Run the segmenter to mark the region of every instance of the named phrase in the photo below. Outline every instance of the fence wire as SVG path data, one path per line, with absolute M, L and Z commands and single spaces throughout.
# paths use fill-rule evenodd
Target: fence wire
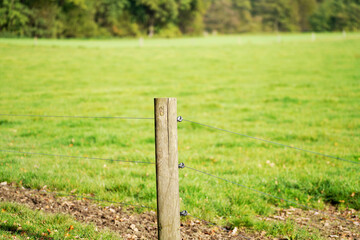
M 212 174 L 207 172 L 203 171 L 187 166 L 184 167 L 200 173 L 238 186 L 268 197 L 274 198 L 304 208 L 317 212 L 330 217 L 334 217 L 340 220 L 352 223 L 354 222 L 345 218 L 322 211 L 297 202 L 279 197 L 238 183 Z M 359 162 L 331 155 L 304 149 L 276 142 L 228 130 L 205 124 L 185 119 L 181 119 L 184 121 L 217 130 L 264 142 L 284 147 L 317 155 L 338 160 L 355 164 L 360 164 Z M 91 116 L 47 115 L 17 114 L 0 114 L 0 116 L 19 117 L 29 117 L 52 118 L 66 118 L 89 119 L 112 119 L 135 120 L 154 120 L 154 118 L 140 117 L 131 117 L 109 116 Z M 21 154 L 36 155 L 56 157 L 67 158 L 87 159 L 92 160 L 97 160 L 118 162 L 131 163 L 151 164 L 155 164 L 154 162 L 138 161 L 134 161 L 118 159 L 103 158 L 93 157 L 75 156 L 59 154 L 53 154 L 33 152 L 29 152 L 1 149 L 0 152 L 8 153 Z M 139 208 L 145 208 L 155 210 L 154 208 L 143 205 L 131 204 L 124 202 L 112 201 L 79 195 L 77 195 L 55 192 L 49 192 L 45 190 L 41 190 L 40 192 L 45 192 L 49 194 L 53 194 L 59 196 L 78 198 L 114 204 L 117 204 Z M 227 232 L 231 232 L 227 229 L 219 226 L 215 224 L 188 214 L 190 216 L 209 225 L 215 226 Z M 245 236 L 239 235 L 238 236 L 245 239 L 251 239 Z
M 352 221 L 347 219 L 340 216 L 335 215 L 319 210 L 297 202 L 279 197 L 253 188 L 240 184 L 235 182 L 218 176 L 199 170 L 192 168 L 188 166 L 184 166 L 187 168 L 200 173 L 207 175 L 211 177 L 216 178 L 241 187 L 266 196 L 273 198 L 290 203 L 307 209 L 312 210 L 314 211 L 330 217 L 334 217 L 340 220 L 345 221 L 351 223 L 355 223 Z
M 42 115 L 16 114 L 0 114 L 0 116 L 5 116 L 24 117 L 31 117 L 50 118 L 81 118 L 92 119 L 115 119 L 134 120 L 152 120 L 155 118 L 139 117 L 129 117 L 111 116 L 77 116 L 63 115 L 65 116 L 59 115 Z
M 225 132 L 230 133 L 249 138 L 265 142 L 281 146 L 309 153 L 317 155 L 342 161 L 349 162 L 355 164 L 359 164 L 360 166 L 360 162 L 358 162 L 330 155 L 321 153 L 292 146 L 276 142 L 269 140 L 264 139 L 240 133 L 224 129 L 209 125 L 197 122 L 191 120 L 183 119 L 183 121 L 184 121 L 200 125 L 210 128 Z
M 6 150 L 0 149 L 0 152 L 5 152 L 9 153 L 22 154 L 34 155 L 49 156 L 54 157 L 73 158 L 83 159 L 96 160 L 108 161 L 117 162 L 134 163 L 149 164 L 155 164 L 154 162 L 136 161 L 113 159 L 104 158 L 92 157 L 76 156 L 66 155 L 50 154 L 44 153 L 26 152 L 11 150 Z

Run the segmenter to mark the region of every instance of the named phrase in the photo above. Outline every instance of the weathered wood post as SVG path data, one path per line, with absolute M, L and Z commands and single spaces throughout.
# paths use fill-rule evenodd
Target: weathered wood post
M 177 103 L 176 98 L 155 98 L 154 101 L 155 123 L 155 140 L 156 162 L 157 203 L 158 238 L 160 240 L 180 240 L 180 217 L 179 194 L 178 169 L 177 120 Z

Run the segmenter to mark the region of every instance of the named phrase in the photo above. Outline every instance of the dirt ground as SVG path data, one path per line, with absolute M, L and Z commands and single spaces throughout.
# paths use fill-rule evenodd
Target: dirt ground
M 157 232 L 156 213 L 153 211 L 149 211 L 139 214 L 134 212 L 134 207 L 122 206 L 114 204 L 106 207 L 101 206 L 95 201 L 87 199 L 76 199 L 72 197 L 67 197 L 57 196 L 44 190 L 34 190 L 21 187 L 17 187 L 13 184 L 4 183 L 0 183 L 0 201 L 7 201 L 20 203 L 26 205 L 32 209 L 41 210 L 46 212 L 70 214 L 79 221 L 89 223 L 93 223 L 99 228 L 107 228 L 116 232 L 124 239 L 130 240 L 134 239 L 157 239 Z M 291 219 L 297 222 L 299 226 L 303 226 L 311 232 L 318 228 L 323 236 L 329 239 L 360 239 L 360 220 L 356 215 L 354 210 L 337 211 L 334 207 L 329 207 L 326 211 L 331 214 L 348 219 L 345 221 L 332 217 L 325 216 L 312 211 L 306 211 L 294 208 L 279 210 L 277 214 L 273 216 L 265 218 L 258 216 L 266 221 L 284 221 Z M 181 222 L 181 235 L 183 240 L 195 239 L 275 239 L 267 236 L 265 231 L 257 232 L 250 232 L 245 229 L 236 228 L 232 230 L 227 230 L 190 217 L 190 218 Z
M 360 220 L 358 216 L 356 216 L 356 211 L 352 209 L 347 209 L 342 211 L 338 211 L 335 207 L 331 206 L 324 211 L 327 215 L 322 214 L 311 210 L 305 211 L 304 210 L 291 207 L 288 209 L 284 209 L 278 210 L 276 215 L 269 217 L 258 217 L 268 221 L 281 221 L 292 220 L 296 222 L 298 226 L 305 228 L 310 232 L 320 232 L 321 236 L 330 239 L 343 239 L 360 240 Z M 338 217 L 331 217 L 336 216 Z

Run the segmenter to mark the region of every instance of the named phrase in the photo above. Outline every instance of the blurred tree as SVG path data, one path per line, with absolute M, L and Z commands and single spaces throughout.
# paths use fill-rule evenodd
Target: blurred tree
M 360 29 L 360 0 L 329 0 L 323 2 L 314 13 L 311 17 L 310 21 L 312 28 L 316 31 L 339 31 L 346 30 L 355 31 Z
M 203 16 L 205 12 L 206 4 L 207 3 L 202 0 L 178 0 L 178 16 L 177 21 L 176 21 L 180 29 L 183 33 L 192 34 L 201 34 L 203 30 Z
M 316 8 L 317 4 L 316 0 L 297 0 L 298 2 L 299 18 L 299 27 L 301 31 L 309 31 L 311 28 L 309 21 L 310 16 L 312 15 Z
M 253 21 L 251 12 L 252 10 L 251 0 L 233 0 L 233 6 L 239 16 L 239 25 L 237 29 L 237 32 L 247 32 L 252 30 L 252 21 Z
M 204 20 L 206 26 L 206 30 L 211 31 L 215 30 L 219 32 L 228 33 L 242 32 L 250 30 L 251 16 L 251 5 L 249 0 L 213 0 L 208 10 L 205 15 Z
M 137 1 L 129 1 L 129 10 L 132 16 L 134 16 L 137 21 L 146 29 L 148 34 L 150 37 L 154 35 L 155 31 L 160 29 L 160 28 L 165 26 L 170 23 L 174 22 L 178 14 L 177 4 L 175 0 L 139 0 Z
M 95 12 L 95 0 L 60 0 L 61 6 L 62 11 L 59 17 L 60 21 L 63 23 L 63 32 L 60 34 L 66 37 L 86 37 L 97 36 L 98 27 L 96 23 L 94 18 Z
M 31 13 L 30 9 L 19 0 L 3 0 L 1 1 L 0 2 L 0 31 L 5 32 L 11 34 L 11 33 L 16 35 L 23 36 L 25 32 L 25 29 L 29 21 L 29 17 Z
M 58 4 L 54 1 L 42 0 L 34 0 L 32 1 L 27 1 L 27 6 L 32 9 L 28 25 L 25 29 L 26 35 L 51 38 L 58 37 L 62 31 L 62 25 L 60 21 L 58 21 L 58 17 L 61 11 L 61 9 Z
M 253 8 L 253 16 L 261 16 L 262 22 L 262 29 L 265 31 L 294 31 L 299 29 L 299 7 L 297 1 L 289 0 L 252 0 Z
M 128 0 L 96 0 L 94 6 L 96 10 L 95 16 L 95 20 L 101 28 L 102 27 L 110 27 L 110 29 L 113 25 L 117 25 L 117 24 L 120 18 L 121 19 L 124 14 L 125 9 L 129 3 Z
M 0 36 L 60 37 L 137 36 L 144 33 L 150 36 L 156 35 L 167 37 L 175 37 L 184 34 L 201 34 L 204 29 L 210 31 L 214 30 L 224 33 L 235 33 L 253 31 L 339 31 L 343 30 L 356 31 L 360 29 L 360 0 L 135 0 L 4 0 L 0 0 Z
M 134 18 L 128 13 L 127 8 L 129 8 L 130 4 L 129 0 L 95 0 L 95 21 L 100 29 L 101 35 L 106 35 L 106 31 L 112 35 L 117 36 L 135 36 L 139 35 L 139 30 Z

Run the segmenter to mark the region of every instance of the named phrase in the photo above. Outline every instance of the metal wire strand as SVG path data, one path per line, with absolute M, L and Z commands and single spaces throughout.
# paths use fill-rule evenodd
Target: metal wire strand
M 209 225 L 215 226 L 227 232 L 229 232 L 231 231 L 225 228 L 215 224 L 215 223 L 210 222 L 203 219 L 201 219 L 190 214 L 186 214 L 189 216 L 191 216 L 191 217 L 203 222 Z M 249 238 L 240 234 L 238 234 L 239 237 L 249 240 L 251 240 L 251 238 Z
M 66 116 L 58 115 L 37 115 L 19 114 L 0 114 L 0 116 L 6 116 L 25 117 L 32 117 L 51 118 L 85 118 L 90 119 L 88 118 L 99 119 L 122 119 L 139 120 L 152 120 L 155 118 L 137 117 L 127 117 L 109 116 L 74 116 L 64 115 Z
M 186 168 L 188 168 L 194 171 L 216 178 L 236 185 L 258 193 L 269 197 L 273 198 L 290 203 L 307 209 L 312 210 L 328 216 L 337 218 L 337 219 L 351 223 L 353 223 L 353 221 L 347 219 L 342 217 L 324 212 L 319 210 L 294 201 L 285 199 L 268 193 L 260 191 L 256 189 L 240 184 L 235 182 L 218 176 L 193 168 L 186 166 Z
M 182 120 L 185 121 L 203 126 L 221 131 L 230 133 L 253 139 L 269 143 L 285 147 L 301 151 L 318 155 L 325 157 L 334 159 L 342 161 L 349 162 L 355 164 L 360 164 L 360 162 L 358 162 L 330 155 L 321 153 L 292 146 L 276 142 L 273 141 L 260 138 L 251 136 L 245 134 L 234 132 L 229 130 L 223 129 L 205 124 L 189 120 L 185 119 Z
M 47 156 L 57 157 L 74 158 L 84 159 L 97 160 L 110 161 L 117 162 L 136 163 L 150 164 L 154 164 L 154 162 L 135 161 L 123 160 L 115 159 L 111 159 L 92 157 L 75 156 L 65 155 L 52 154 L 42 153 L 26 152 L 10 150 L 6 150 L 0 149 L 0 152 L 4 152 L 20 154 L 38 155 Z

